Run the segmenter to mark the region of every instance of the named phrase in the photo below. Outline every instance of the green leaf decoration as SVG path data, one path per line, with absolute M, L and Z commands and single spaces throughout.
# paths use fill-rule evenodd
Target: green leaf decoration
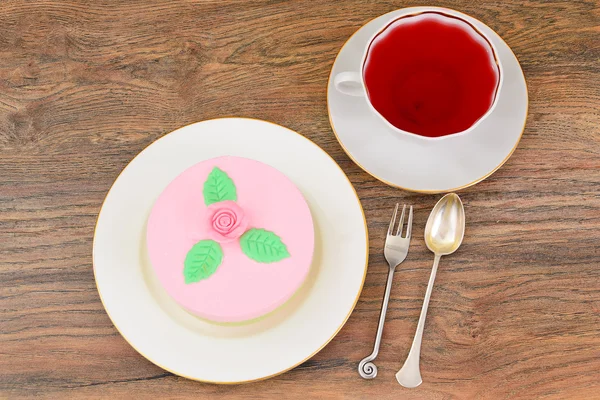
M 262 263 L 270 263 L 279 261 L 289 257 L 290 255 L 285 244 L 281 240 L 281 238 L 274 233 L 263 229 L 250 229 L 241 236 L 240 243 L 243 253 L 253 260 Z
M 184 268 L 183 272 L 186 284 L 194 283 L 207 278 L 213 274 L 221 263 L 223 258 L 223 252 L 221 246 L 216 242 L 212 240 L 202 240 L 194 245 L 187 254 L 184 263 Z
M 227 200 L 237 201 L 237 197 L 236 188 L 234 183 L 230 177 L 223 171 L 216 166 L 210 173 L 204 184 L 203 191 L 204 201 L 207 206 L 211 204 Z

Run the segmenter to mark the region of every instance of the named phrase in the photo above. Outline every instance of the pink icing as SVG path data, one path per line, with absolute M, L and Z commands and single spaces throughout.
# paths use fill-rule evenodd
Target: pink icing
M 248 220 L 242 208 L 235 201 L 221 201 L 223 202 L 214 203 L 208 206 L 206 222 L 207 221 L 208 226 L 209 238 L 221 243 L 230 242 L 239 238 L 246 230 L 248 226 Z
M 159 281 L 169 295 L 180 305 L 192 313 L 206 319 L 223 322 L 236 322 L 255 318 L 274 310 L 290 298 L 306 278 L 311 265 L 314 246 L 314 230 L 310 210 L 301 192 L 286 176 L 274 168 L 260 162 L 243 158 L 227 156 L 203 161 L 186 170 L 172 181 L 157 199 L 148 220 L 147 235 L 147 248 L 151 263 Z M 197 241 L 213 238 L 218 234 L 224 237 L 237 235 L 245 222 L 249 228 L 262 228 L 276 233 L 286 245 L 291 257 L 269 264 L 255 262 L 242 253 L 238 239 L 220 242 L 223 252 L 223 261 L 214 274 L 208 278 L 192 284 L 185 284 L 183 270 L 186 254 Z M 236 207 L 221 202 L 205 207 L 202 191 L 203 185 L 209 173 L 215 166 L 226 172 L 236 185 L 237 195 Z M 225 211 L 217 216 L 219 210 Z

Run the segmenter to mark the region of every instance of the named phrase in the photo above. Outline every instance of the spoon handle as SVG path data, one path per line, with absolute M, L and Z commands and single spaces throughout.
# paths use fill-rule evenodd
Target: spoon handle
M 379 351 L 383 329 L 388 305 L 395 268 L 390 267 L 384 296 L 382 304 L 374 347 L 373 352 L 359 363 L 358 371 L 361 377 L 365 379 L 372 379 L 376 377 L 377 373 L 377 366 L 372 362 L 377 356 Z
M 412 345 L 407 358 L 401 369 L 397 372 L 396 377 L 399 384 L 408 388 L 413 388 L 419 386 L 422 382 L 419 363 L 420 363 L 420 352 L 426 316 L 431 295 L 436 275 L 437 270 L 441 255 L 436 254 L 433 265 L 420 315 L 416 332 Z

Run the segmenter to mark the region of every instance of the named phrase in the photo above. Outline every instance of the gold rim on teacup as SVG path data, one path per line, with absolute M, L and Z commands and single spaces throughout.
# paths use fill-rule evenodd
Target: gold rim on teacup
M 376 115 L 393 131 L 412 138 L 420 139 L 424 141 L 438 141 L 464 135 L 475 130 L 494 110 L 498 101 L 500 89 L 502 85 L 504 75 L 503 68 L 497 53 L 497 49 L 487 35 L 470 22 L 463 18 L 433 8 L 410 14 L 394 17 L 375 33 L 371 37 L 368 41 L 363 52 L 360 64 L 360 72 L 352 71 L 346 71 L 336 74 L 333 79 L 334 87 L 341 93 L 352 96 L 365 98 L 366 101 L 372 113 Z M 436 137 L 425 136 L 415 133 L 403 130 L 395 126 L 386 119 L 372 104 L 369 98 L 364 80 L 364 66 L 372 44 L 377 37 L 388 29 L 393 24 L 399 20 L 418 16 L 424 14 L 436 14 L 440 16 L 457 20 L 467 25 L 479 35 L 487 44 L 492 53 L 494 61 L 498 69 L 498 81 L 494 93 L 494 97 L 492 103 L 486 112 L 468 128 L 462 131 Z

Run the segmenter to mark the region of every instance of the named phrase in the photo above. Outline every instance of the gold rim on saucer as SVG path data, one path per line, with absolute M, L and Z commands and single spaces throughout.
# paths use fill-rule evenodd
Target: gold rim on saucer
M 350 159 L 367 174 L 388 185 L 393 187 L 415 193 L 434 194 L 458 191 L 474 185 L 484 180 L 490 176 L 506 163 L 515 151 L 523 135 L 528 115 L 529 101 L 526 102 L 525 118 L 521 130 L 519 137 L 514 146 L 506 157 L 495 167 L 489 172 L 483 176 L 475 180 L 464 185 L 444 190 L 422 190 L 407 188 L 388 181 L 372 173 L 368 170 L 357 160 L 353 157 L 351 153 L 342 142 L 334 126 L 331 115 L 329 93 L 329 89 L 333 75 L 333 69 L 341 53 L 351 39 L 361 30 L 367 25 L 382 17 L 390 16 L 402 10 L 398 9 L 378 16 L 371 19 L 357 29 L 344 43 L 337 54 L 332 66 L 327 85 L 327 103 L 328 117 L 331 128 L 339 144 Z M 398 18 L 414 16 L 427 12 L 437 12 L 452 16 L 452 14 L 445 14 L 449 11 L 469 18 L 473 18 L 461 12 L 441 7 L 414 7 L 426 9 L 409 14 L 398 16 Z M 492 30 L 496 35 L 508 48 L 513 55 L 512 49 L 508 45 L 501 36 Z M 481 31 L 465 18 L 460 18 L 480 32 Z M 528 91 L 526 79 L 524 81 L 527 96 Z M 519 62 L 519 68 L 522 70 Z M 480 20 L 477 21 L 483 24 Z M 483 37 L 487 39 L 485 35 Z

